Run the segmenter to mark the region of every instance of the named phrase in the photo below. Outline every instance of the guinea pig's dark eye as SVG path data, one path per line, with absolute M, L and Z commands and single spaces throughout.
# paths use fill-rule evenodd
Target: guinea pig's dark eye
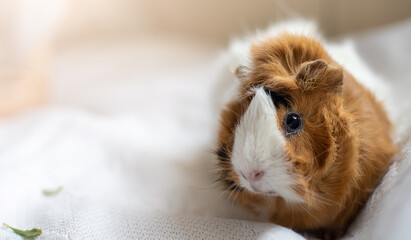
M 289 112 L 285 115 L 284 120 L 284 125 L 286 136 L 287 136 L 298 133 L 301 130 L 302 126 L 302 118 L 298 113 L 294 112 Z

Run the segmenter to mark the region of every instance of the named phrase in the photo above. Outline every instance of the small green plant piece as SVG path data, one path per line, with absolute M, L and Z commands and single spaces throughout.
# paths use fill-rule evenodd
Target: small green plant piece
M 15 232 L 17 234 L 25 238 L 34 238 L 42 234 L 42 230 L 40 229 L 34 228 L 30 230 L 22 230 L 14 228 L 10 226 L 5 223 L 3 223 L 3 225 L 9 228 Z
M 63 189 L 63 187 L 61 186 L 57 188 L 52 190 L 48 189 L 44 189 L 43 192 L 44 195 L 49 196 L 53 196 L 59 194 Z

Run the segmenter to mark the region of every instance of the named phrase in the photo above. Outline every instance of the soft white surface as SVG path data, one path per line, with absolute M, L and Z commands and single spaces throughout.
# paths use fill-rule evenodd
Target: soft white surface
M 222 58 L 211 48 L 171 39 L 145 42 L 102 43 L 98 45 L 78 47 L 59 53 L 54 70 L 53 105 L 12 119 L 0 120 L 0 221 L 22 229 L 41 228 L 44 233 L 39 239 L 147 239 L 152 237 L 180 239 L 203 238 L 237 239 L 241 238 L 300 239 L 299 235 L 287 229 L 271 224 L 229 219 L 251 219 L 244 211 L 235 207 L 219 190 L 214 188 L 209 175 L 213 167 L 210 157 L 216 123 L 216 103 L 221 102 L 215 95 L 218 89 L 212 79 L 218 79 Z M 409 131 L 396 138 L 405 146 L 383 182 L 350 231 L 354 239 L 385 239 L 389 236 L 401 239 L 411 235 L 408 225 L 411 207 L 409 186 L 411 178 L 406 174 L 409 170 Z M 385 68 L 376 68 L 376 72 L 392 82 L 396 102 L 405 104 L 399 105 L 401 120 L 410 117 L 409 99 L 404 88 L 409 87 L 411 52 L 409 42 L 411 21 L 387 30 L 353 37 L 353 46 L 375 66 L 382 64 Z M 46 188 L 55 188 L 61 185 L 65 187 L 58 196 L 46 197 L 40 192 Z M 0 230 L 0 239 L 21 239 L 8 230 Z M 395 67 L 401 64 L 406 67 L 396 69 L 404 73 L 391 72 L 390 63 Z M 401 130 L 410 125 L 408 121 L 402 121 Z M 376 55 L 376 49 L 387 50 Z M 374 49 L 366 44 L 372 42 Z M 388 46 L 386 42 L 397 42 Z M 369 51 L 362 51 L 366 45 Z
M 297 235 L 284 228 L 267 224 L 217 218 L 179 216 L 173 213 L 220 217 L 242 218 L 241 214 L 235 216 L 231 202 L 225 201 L 226 196 L 220 196 L 220 192 L 210 189 L 211 182 L 207 181 L 206 174 L 191 163 L 192 157 L 200 161 L 203 157 L 195 145 L 183 140 L 173 139 L 175 149 L 171 149 L 161 142 L 154 144 L 143 139 L 152 134 L 159 136 L 165 134 L 172 138 L 179 129 L 173 123 L 155 122 L 146 122 L 132 116 L 100 117 L 78 111 L 45 109 L 16 123 L 2 123 L 1 152 L 2 166 L 0 173 L 2 177 L 1 188 L 0 209 L 2 220 L 13 226 L 26 229 L 35 226 L 42 229 L 44 233 L 40 239 L 148 239 L 152 238 L 193 239 L 205 238 L 212 239 L 219 237 L 223 239 L 253 239 L 258 236 L 273 236 L 282 238 L 288 235 L 292 239 L 299 239 Z M 65 187 L 58 196 L 44 196 L 41 191 L 45 188 L 54 188 L 61 185 Z M 0 231 L 0 238 L 9 239 L 20 239 L 9 231 Z M 159 127 L 164 124 L 170 131 Z M 200 136 L 195 142 L 202 144 Z M 184 152 L 180 148 L 191 149 Z

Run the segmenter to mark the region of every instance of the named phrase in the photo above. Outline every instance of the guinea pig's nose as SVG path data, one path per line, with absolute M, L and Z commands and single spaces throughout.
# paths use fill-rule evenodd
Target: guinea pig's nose
M 254 171 L 249 172 L 249 174 L 247 174 L 241 173 L 241 174 L 246 180 L 254 182 L 259 180 L 263 177 L 264 173 L 265 172 L 261 170 L 259 171 L 254 170 Z
M 264 175 L 264 171 L 253 171 L 251 177 L 252 175 L 252 181 L 256 181 L 260 180 L 263 176 Z

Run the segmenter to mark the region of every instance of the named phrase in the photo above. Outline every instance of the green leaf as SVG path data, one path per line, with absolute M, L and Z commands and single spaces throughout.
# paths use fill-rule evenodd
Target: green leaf
M 3 225 L 11 229 L 17 234 L 25 238 L 34 238 L 42 234 L 42 230 L 35 228 L 34 228 L 30 230 L 22 230 L 14 228 L 10 226 L 5 223 L 3 223 Z
M 43 192 L 44 195 L 48 196 L 52 196 L 56 195 L 62 191 L 63 189 L 63 187 L 61 186 L 56 189 L 52 190 L 48 189 L 44 189 Z

